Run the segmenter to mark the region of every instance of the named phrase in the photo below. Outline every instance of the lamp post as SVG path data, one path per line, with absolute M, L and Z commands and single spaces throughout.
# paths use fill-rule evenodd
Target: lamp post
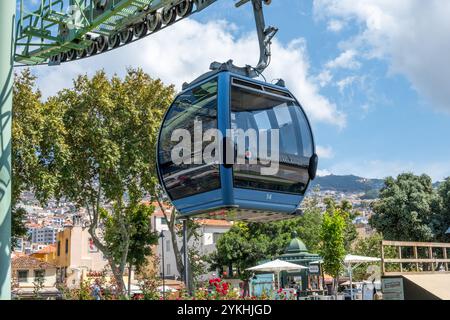
M 162 273 L 163 291 L 163 300 L 165 300 L 165 270 L 164 253 L 164 233 L 165 232 L 161 231 L 159 237 L 160 239 L 161 237 L 162 246 L 161 244 L 162 256 Z

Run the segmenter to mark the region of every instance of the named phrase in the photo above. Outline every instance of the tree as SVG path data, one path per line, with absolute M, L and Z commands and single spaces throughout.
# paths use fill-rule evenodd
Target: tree
M 131 204 L 126 209 L 125 218 L 127 219 L 126 224 L 128 226 L 129 238 L 128 248 L 124 247 L 122 240 L 121 224 L 119 218 L 119 214 L 112 214 L 103 209 L 101 215 L 105 225 L 104 238 L 107 247 L 116 260 L 119 260 L 123 255 L 124 250 L 128 250 L 127 258 L 128 268 L 128 294 L 130 297 L 131 291 L 131 273 L 134 267 L 138 273 L 148 262 L 147 258 L 152 254 L 151 245 L 158 244 L 158 234 L 151 231 L 151 216 L 154 211 L 154 207 L 143 204 Z M 113 210 L 117 210 L 116 206 Z
M 27 232 L 27 229 L 22 221 L 26 218 L 27 214 L 26 210 L 22 208 L 13 208 L 12 211 L 11 232 L 12 236 L 11 241 L 13 247 L 17 245 L 17 242 L 18 238 L 26 236 Z
M 442 183 L 441 183 L 438 189 L 439 201 L 438 209 L 439 215 L 434 219 L 433 224 L 433 228 L 435 236 L 438 241 L 448 242 L 449 238 L 449 235 L 446 235 L 446 231 L 450 228 L 450 178 L 448 178 Z
M 369 223 L 377 230 L 381 232 L 386 240 L 415 241 L 431 241 L 435 239 L 435 234 L 433 224 L 438 218 L 436 209 L 439 201 L 438 196 L 433 189 L 431 178 L 426 175 L 418 176 L 409 173 L 400 175 L 395 179 L 390 177 L 385 180 L 385 184 L 380 193 L 380 199 L 373 204 L 373 208 L 374 214 Z
M 31 73 L 29 69 L 25 69 L 19 74 L 15 74 L 13 90 L 13 109 L 12 136 L 13 140 L 12 147 L 12 205 L 12 244 L 15 245 L 17 238 L 21 237 L 26 235 L 26 229 L 21 221 L 26 217 L 26 212 L 23 208 L 17 207 L 21 193 L 25 190 L 36 190 L 45 180 L 49 179 L 39 162 L 38 154 L 42 137 L 42 126 L 44 121 L 42 111 L 41 95 L 40 91 L 36 89 L 35 78 Z
M 335 294 L 337 294 L 337 290 L 339 274 L 343 269 L 343 261 L 346 253 L 345 246 L 346 219 L 348 218 L 348 213 L 340 207 L 329 206 L 324 215 L 320 233 L 321 245 L 320 253 L 323 259 L 323 270 L 334 278 L 334 288 Z
M 46 121 L 48 136 L 46 140 L 47 144 L 40 154 L 40 161 L 47 167 L 56 171 L 57 183 L 52 190 L 57 198 L 65 198 L 86 209 L 89 217 L 89 232 L 96 246 L 109 261 L 119 292 L 123 292 L 123 273 L 128 260 L 132 231 L 128 223 L 130 210 L 147 194 L 154 194 L 156 180 L 155 155 L 158 128 L 165 108 L 170 104 L 174 91 L 173 86 L 166 86 L 159 80 L 155 80 L 140 70 L 129 69 L 123 81 L 116 75 L 109 80 L 104 71 L 99 71 L 91 78 L 80 76 L 74 81 L 74 88 L 63 90 L 46 102 L 45 107 L 51 121 Z M 104 241 L 98 231 L 102 222 L 100 214 L 104 205 L 110 203 L 114 206 L 110 211 L 115 225 L 115 236 L 120 237 L 121 245 L 120 256 Z
M 199 236 L 195 238 L 194 242 L 188 249 L 190 278 L 192 282 L 192 289 L 199 287 L 199 280 L 200 276 L 204 275 L 208 271 L 207 264 L 207 255 L 202 255 L 199 249 L 201 244 L 199 242 L 200 238 Z
M 281 248 L 279 249 L 283 250 L 290 240 L 293 232 L 297 233 L 299 239 L 303 240 L 310 253 L 317 253 L 319 249 L 320 239 L 320 231 L 323 215 L 319 206 L 319 200 L 315 195 L 304 200 L 303 205 L 304 214 L 298 218 L 280 222 L 276 222 L 282 226 L 281 234 L 283 234 L 286 240 L 280 244 Z
M 237 275 L 244 283 L 244 296 L 248 291 L 248 283 L 252 273 L 245 269 L 253 266 L 262 260 L 271 258 L 274 253 L 273 251 L 274 247 L 270 243 L 272 239 L 270 235 L 274 229 L 270 230 L 270 224 L 266 225 L 268 227 L 266 230 L 264 224 L 257 224 L 235 223 L 229 231 L 220 237 L 216 245 L 217 251 L 210 255 L 208 260 L 211 271 L 219 270 L 220 274 L 224 272 L 223 267 L 226 266 L 231 272 L 235 266 L 237 271 Z M 265 232 L 260 230 L 265 228 Z M 230 276 L 233 276 L 232 272 Z
M 322 219 L 322 215 L 318 207 L 316 202 L 311 200 L 305 204 L 305 214 L 298 218 L 284 221 L 267 223 L 237 223 L 226 233 L 218 240 L 216 251 L 208 257 L 211 271 L 219 270 L 220 274 L 224 272 L 224 268 L 228 268 L 228 271 L 232 277 L 231 271 L 236 268 L 237 277 L 244 281 L 244 292 L 247 293 L 249 280 L 253 273 L 246 271 L 246 269 L 253 266 L 266 259 L 272 259 L 283 254 L 286 248 L 292 239 L 292 234 L 295 232 L 304 241 L 311 251 L 315 251 L 318 249 L 320 229 Z
M 358 236 L 355 225 L 354 226 L 353 221 L 360 213 L 352 209 L 352 204 L 347 200 L 343 200 L 338 205 L 334 200 L 330 198 L 326 198 L 324 201 L 326 205 L 327 212 L 332 212 L 338 210 L 343 213 L 343 217 L 345 218 L 344 246 L 346 251 L 350 250 L 353 243 L 357 238 Z
M 180 245 L 178 240 L 183 237 L 182 233 L 183 233 L 181 221 L 178 218 L 178 213 L 175 207 L 170 208 L 164 201 L 165 198 L 160 187 L 156 187 L 156 198 L 160 209 L 167 223 L 168 230 L 169 230 L 172 247 L 174 253 L 177 270 L 184 280 L 185 276 L 185 268 L 183 254 L 185 250 L 184 243 Z M 187 244 L 193 238 L 199 237 L 197 233 L 199 226 L 195 221 L 196 220 L 189 219 L 187 223 Z M 201 265 L 196 263 L 195 266 L 191 265 L 188 269 L 189 285 L 189 291 L 193 292 L 194 286 L 194 277 L 193 268 L 195 272 Z M 194 256 L 198 255 L 197 250 L 188 250 L 188 256 L 190 263 Z M 167 211 L 171 211 L 168 215 Z
M 352 250 L 352 254 L 371 257 L 376 257 L 381 258 L 381 243 L 383 239 L 382 235 L 379 233 L 375 233 L 367 238 L 358 238 Z M 361 281 L 367 279 L 368 274 L 366 265 L 362 265 L 354 269 L 353 276 L 356 281 Z

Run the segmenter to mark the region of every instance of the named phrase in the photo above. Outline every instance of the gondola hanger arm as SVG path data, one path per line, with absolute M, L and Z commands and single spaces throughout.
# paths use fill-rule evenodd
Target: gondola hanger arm
M 249 2 L 252 3 L 258 38 L 260 55 L 258 64 L 254 67 L 247 65 L 244 67 L 239 67 L 234 65 L 232 59 L 225 63 L 213 62 L 210 67 L 211 70 L 226 70 L 249 77 L 254 78 L 260 76 L 270 63 L 271 53 L 271 46 L 272 40 L 278 31 L 278 28 L 271 26 L 266 28 L 263 9 L 263 3 L 267 5 L 271 4 L 271 0 L 240 0 L 235 5 L 237 8 Z

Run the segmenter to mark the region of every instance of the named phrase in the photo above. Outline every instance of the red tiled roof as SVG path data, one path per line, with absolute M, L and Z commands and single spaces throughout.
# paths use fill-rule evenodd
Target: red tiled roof
M 56 252 L 56 245 L 50 244 L 52 245 L 49 245 L 34 253 L 40 253 L 42 254 L 47 253 L 51 253 Z
M 12 259 L 12 269 L 45 269 L 56 268 L 56 265 L 46 262 L 30 256 L 17 256 Z

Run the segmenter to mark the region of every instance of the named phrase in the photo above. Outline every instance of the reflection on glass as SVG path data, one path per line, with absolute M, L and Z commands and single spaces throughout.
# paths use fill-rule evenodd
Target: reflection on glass
M 171 155 L 172 150 L 180 141 L 172 142 L 171 136 L 175 129 L 185 129 L 189 131 L 191 136 L 191 144 L 192 148 L 190 158 L 194 160 L 194 121 L 201 121 L 203 133 L 210 129 L 217 129 L 217 80 L 213 80 L 181 94 L 175 101 L 170 108 L 162 127 L 159 148 L 159 153 L 160 173 L 163 179 L 167 191 L 170 197 L 174 200 L 214 190 L 220 188 L 219 165 L 191 164 L 187 164 L 177 165 L 172 162 Z M 209 142 L 204 142 L 202 152 L 205 147 Z
M 257 92 L 233 85 L 231 93 L 231 128 L 236 129 L 241 129 L 245 131 L 252 129 L 259 131 L 263 130 L 267 131 L 270 137 L 270 130 L 279 130 L 280 142 L 279 140 L 280 155 L 279 172 L 272 176 L 261 175 L 262 164 L 234 164 L 234 187 L 246 188 L 286 193 L 301 194 L 305 193 L 309 178 L 308 169 L 309 161 L 313 153 L 313 144 L 311 130 L 301 107 L 293 100 L 287 98 L 268 95 L 261 92 Z M 270 151 L 272 142 L 268 139 L 268 148 Z M 262 148 L 257 137 L 258 151 Z M 250 141 L 246 140 L 246 148 L 249 148 Z

